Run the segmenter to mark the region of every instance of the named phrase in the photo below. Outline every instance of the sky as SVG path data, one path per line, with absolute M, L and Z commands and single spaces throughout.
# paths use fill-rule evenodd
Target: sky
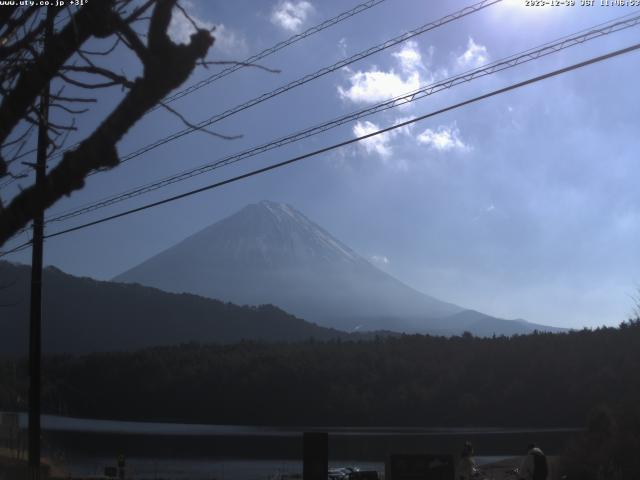
M 630 317 L 640 282 L 640 197 L 639 126 L 640 88 L 637 75 L 640 53 L 632 53 L 515 90 L 271 172 L 131 216 L 46 241 L 44 262 L 75 275 L 104 279 L 111 278 L 250 203 L 267 199 L 292 205 L 377 266 L 426 294 L 495 316 L 573 328 L 616 325 Z M 89 177 L 85 188 L 51 207 L 49 216 L 220 158 L 374 104 L 629 13 L 640 10 L 596 3 L 592 6 L 525 7 L 524 1 L 506 0 L 345 67 L 213 125 L 212 131 L 243 137 L 228 141 L 198 131 L 111 170 Z M 255 68 L 242 69 L 171 104 L 192 122 L 197 122 L 471 4 L 464 1 L 388 0 L 260 61 L 278 74 Z M 50 233 L 201 186 L 396 124 L 514 83 L 638 42 L 637 26 L 374 115 L 296 143 L 73 220 L 47 225 Z M 216 41 L 207 58 L 221 61 L 242 60 L 356 5 L 358 1 L 274 0 L 219 2 L 191 0 L 181 2 L 194 21 L 215 31 Z M 185 127 L 177 117 L 162 108 L 147 115 L 117 146 L 122 155 Z M 83 139 L 123 95 L 119 88 L 100 92 L 95 109 L 84 115 L 69 143 Z M 141 71 L 133 55 L 119 47 L 105 62 L 132 77 Z M 192 26 L 177 10 L 169 31 L 176 42 L 188 42 Z M 207 77 L 224 66 L 199 67 L 185 86 Z M 14 262 L 30 263 L 29 250 L 7 257 Z M 5 202 L 15 193 L 16 183 L 0 192 Z M 8 248 L 29 238 L 21 235 L 4 246 Z

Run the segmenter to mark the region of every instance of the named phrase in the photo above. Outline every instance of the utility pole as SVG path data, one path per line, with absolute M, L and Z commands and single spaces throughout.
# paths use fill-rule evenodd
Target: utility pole
M 30 320 L 29 355 L 29 370 L 30 378 L 29 401 L 28 438 L 28 458 L 29 480 L 40 480 L 41 476 L 40 460 L 41 456 L 41 427 L 40 423 L 41 407 L 41 314 L 44 222 L 44 195 L 45 187 L 47 150 L 49 145 L 48 134 L 48 126 L 50 91 L 50 83 L 46 82 L 40 98 L 37 148 L 37 159 L 35 167 L 36 177 L 36 187 L 41 205 L 33 221 Z M 47 6 L 45 25 L 43 53 L 45 58 L 49 54 L 50 42 L 53 31 L 53 7 Z

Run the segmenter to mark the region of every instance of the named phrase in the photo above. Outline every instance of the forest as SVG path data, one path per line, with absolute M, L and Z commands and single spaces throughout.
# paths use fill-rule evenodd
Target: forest
M 313 340 L 291 343 L 241 342 L 229 345 L 201 344 L 194 343 L 124 352 L 45 356 L 43 368 L 43 406 L 46 413 L 96 418 L 262 425 L 488 426 L 582 427 L 593 410 L 605 406 L 616 409 L 639 403 L 640 395 L 640 319 L 634 319 L 617 326 L 555 334 L 545 333 L 508 337 L 478 338 L 468 334 L 448 338 L 417 335 L 376 338 L 370 341 Z M 5 357 L 0 363 L 0 410 L 25 410 L 27 361 Z

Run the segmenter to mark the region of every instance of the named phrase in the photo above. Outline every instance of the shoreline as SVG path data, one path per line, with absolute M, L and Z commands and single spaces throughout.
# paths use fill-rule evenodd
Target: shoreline
M 243 476 L 240 471 L 234 473 L 234 470 L 253 469 L 255 473 L 263 473 L 266 479 L 274 469 L 280 470 L 280 464 L 286 467 L 283 473 L 293 473 L 297 469 L 301 469 L 302 461 L 299 457 L 295 459 L 284 459 L 274 460 L 251 458 L 238 459 L 192 458 L 171 459 L 163 458 L 159 460 L 140 458 L 129 458 L 127 462 L 136 469 L 154 464 L 158 474 L 162 474 L 163 470 L 186 469 L 192 468 L 194 477 L 200 478 L 203 470 L 218 473 L 226 471 L 226 476 L 230 478 Z M 523 457 L 519 456 L 506 457 L 498 460 L 484 456 L 476 456 L 479 470 L 485 475 L 479 478 L 486 478 L 490 480 L 516 480 L 517 476 L 512 471 L 519 466 Z M 43 457 L 42 462 L 49 475 L 42 478 L 71 478 L 71 472 L 75 471 L 79 476 L 84 475 L 79 470 L 86 470 L 88 464 L 109 463 L 108 458 L 101 456 L 82 461 L 67 459 L 67 465 L 63 466 L 55 464 L 49 457 Z M 17 460 L 15 457 L 16 451 L 0 448 L 0 478 L 4 475 L 12 476 L 21 471 L 26 471 L 26 459 Z M 379 460 L 374 462 L 362 460 L 358 461 L 352 461 L 335 459 L 329 462 L 333 467 L 354 465 L 366 468 L 375 468 L 384 479 L 384 462 Z M 550 471 L 549 480 L 559 480 L 558 466 L 560 461 L 560 456 L 548 456 Z M 80 467 L 84 462 L 85 468 Z
M 518 476 L 516 474 L 512 473 L 515 468 L 519 468 L 524 456 L 524 455 L 514 457 L 506 458 L 502 460 L 479 466 L 481 471 L 491 480 L 517 480 Z M 547 457 L 549 468 L 549 473 L 548 480 L 559 480 L 560 478 L 559 466 L 562 457 L 558 455 L 548 455 Z

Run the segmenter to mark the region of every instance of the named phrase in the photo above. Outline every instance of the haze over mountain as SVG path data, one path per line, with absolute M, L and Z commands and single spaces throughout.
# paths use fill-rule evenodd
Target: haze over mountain
M 128 285 L 77 277 L 65 273 L 54 267 L 46 267 L 43 273 L 43 350 L 47 353 L 86 353 L 104 351 L 120 351 L 191 342 L 228 344 L 243 340 L 296 342 L 313 338 L 317 340 L 342 339 L 365 339 L 364 335 L 348 334 L 309 323 L 270 305 L 258 307 L 242 307 L 190 294 L 174 294 L 139 285 Z M 30 267 L 0 261 L 0 355 L 24 355 L 28 347 Z
M 408 332 L 453 334 L 467 330 L 479 335 L 526 333 L 535 330 L 557 330 L 521 321 L 502 320 L 437 299 L 417 291 L 376 267 L 291 206 L 268 201 L 256 204 L 250 204 L 238 212 L 208 227 L 114 278 L 118 282 L 134 282 L 177 293 L 188 292 L 233 303 L 254 305 L 273 304 L 297 316 L 320 325 L 346 330 L 388 330 Z

